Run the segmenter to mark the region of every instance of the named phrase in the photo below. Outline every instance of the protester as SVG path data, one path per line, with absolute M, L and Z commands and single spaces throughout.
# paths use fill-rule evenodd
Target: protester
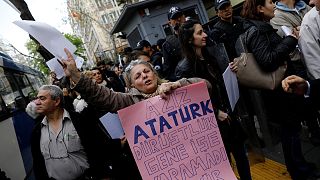
M 93 77 L 93 78 L 97 83 L 101 85 L 106 86 L 117 92 L 125 92 L 125 88 L 122 84 L 120 80 L 113 70 L 111 70 L 111 67 L 107 69 L 103 66 L 101 65 L 92 69 Z
M 244 41 L 246 44 L 248 52 L 252 52 L 259 66 L 263 71 L 268 72 L 274 71 L 286 62 L 288 66 L 286 74 L 293 74 L 294 72 L 291 65 L 289 54 L 296 48 L 298 34 L 294 30 L 292 35 L 287 36 L 283 39 L 278 35 L 269 23 L 274 16 L 275 4 L 270 0 L 246 0 L 243 5 L 243 8 L 241 14 L 246 20 L 243 27 L 246 29 Z M 307 179 L 308 177 L 315 176 L 314 166 L 309 163 L 305 160 L 301 150 L 301 144 L 299 134 L 300 129 L 301 131 L 301 121 L 304 117 L 301 106 L 303 103 L 303 98 L 290 94 L 285 93 L 280 87 L 274 90 L 261 90 L 261 94 L 265 106 L 268 122 L 273 122 L 280 125 L 281 140 L 284 157 L 287 169 L 293 179 Z
M 150 59 L 150 63 L 153 64 L 154 68 L 157 70 L 158 74 L 158 75 L 162 76 L 162 68 L 163 70 L 162 63 L 162 54 L 154 50 L 153 49 L 150 43 L 146 40 L 142 40 L 137 43 L 137 47 L 134 49 L 137 50 L 145 52 Z
M 88 178 L 99 179 L 111 178 L 110 160 L 119 150 L 121 146 L 118 140 L 117 145 L 112 141 L 100 127 L 98 118 L 93 110 L 89 108 L 85 108 L 82 112 L 76 114 L 72 109 L 68 110 L 64 109 L 64 99 L 62 90 L 58 86 L 52 85 L 44 85 L 39 90 L 37 98 L 34 102 L 36 105 L 36 114 L 41 114 L 40 118 L 42 118 L 33 130 L 31 141 L 31 147 L 33 158 L 33 168 L 36 179 L 84 179 Z
M 53 71 L 51 71 L 50 74 L 50 83 L 51 85 L 55 85 L 61 87 L 61 80 L 58 79 L 55 72 Z
M 216 42 L 221 43 L 223 43 L 227 52 L 228 56 L 231 61 L 238 56 L 235 49 L 235 45 L 238 38 L 240 34 L 244 33 L 243 24 L 243 20 L 241 17 L 237 16 L 233 16 L 233 8 L 231 2 L 228 0 L 216 0 L 215 7 L 217 14 L 219 18 L 218 22 L 214 25 L 213 30 L 209 33 L 209 38 Z
M 292 32 L 294 28 L 298 33 L 304 16 L 312 7 L 307 6 L 304 1 L 300 0 L 280 0 L 276 2 L 275 18 L 274 16 L 270 21 L 271 25 L 276 29 L 278 34 L 282 37 L 286 36 L 283 30 L 282 31 L 282 26 L 287 26 Z M 319 115 L 316 109 L 312 108 L 308 99 L 305 99 L 305 105 L 301 107 L 304 108 L 305 119 L 304 120 L 307 124 L 310 135 L 310 141 L 315 145 L 320 145 L 320 128 L 317 120 Z M 307 75 L 307 70 L 304 64 L 302 54 L 298 47 L 290 54 L 291 62 L 294 72 L 294 74 L 298 75 L 304 78 L 308 78 Z
M 163 44 L 162 51 L 163 49 L 163 59 L 164 57 L 163 70 L 164 78 L 170 81 L 174 81 L 178 79 L 176 78 L 175 73 L 175 69 L 178 63 L 182 58 L 181 53 L 181 45 L 179 44 L 178 35 L 178 30 L 181 24 L 185 22 L 185 16 L 181 8 L 177 7 L 171 7 L 167 15 L 168 15 L 168 22 L 171 27 L 173 30 L 173 35 L 166 36 L 166 40 Z
M 311 79 L 319 79 L 320 77 L 320 67 L 319 63 L 320 57 L 320 34 L 319 36 L 320 28 L 320 16 L 319 12 L 320 8 L 320 1 L 318 0 L 311 0 L 309 5 L 315 5 L 304 17 L 301 26 L 300 31 L 299 46 L 302 52 L 307 69 L 309 75 Z
M 206 48 L 206 40 L 207 36 L 199 22 L 191 19 L 181 25 L 179 32 L 179 38 L 184 58 L 183 60 L 179 62 L 176 68 L 176 74 L 177 78 L 199 77 L 208 80 L 212 85 L 212 94 L 211 98 L 217 119 L 222 138 L 230 161 L 231 159 L 231 151 L 236 161 L 237 167 L 241 179 L 247 180 L 251 180 L 250 168 L 244 144 L 245 134 L 240 124 L 237 119 L 238 118 L 235 113 L 233 113 L 229 103 L 221 72 L 214 57 L 210 56 Z M 231 63 L 232 70 L 236 70 L 236 67 Z
M 63 62 L 66 75 L 70 77 L 75 90 L 80 93 L 88 104 L 94 106 L 97 112 L 101 111 L 105 112 L 114 112 L 148 98 L 160 95 L 164 98 L 166 98 L 167 93 L 181 86 L 185 86 L 194 82 L 204 81 L 198 78 L 186 79 L 185 78 L 175 82 L 168 82 L 164 83 L 158 76 L 154 68 L 147 62 L 139 60 L 132 61 L 127 67 L 124 74 L 127 86 L 129 89 L 129 93 L 116 93 L 107 88 L 97 85 L 89 79 L 81 74 L 76 67 L 73 57 L 69 51 L 65 49 L 68 59 L 61 62 Z M 135 163 L 129 163 L 113 162 L 118 164 L 117 168 L 122 166 L 122 170 L 118 169 L 115 173 L 118 179 L 141 179 Z M 133 158 L 131 152 L 126 156 Z M 211 87 L 208 83 L 209 88 Z
M 293 29 L 298 32 L 299 32 L 301 23 L 304 16 L 311 8 L 303 1 L 301 0 L 280 0 L 276 2 L 276 6 L 275 15 L 270 21 L 270 23 L 273 27 L 273 28 L 277 29 L 277 34 L 281 36 L 281 37 L 285 37 L 286 35 L 282 29 L 283 26 L 287 27 L 289 30 L 293 31 Z M 297 47 L 290 55 L 292 67 L 296 74 L 305 78 L 307 78 L 307 72 L 305 66 L 304 66 L 301 54 L 300 49 Z

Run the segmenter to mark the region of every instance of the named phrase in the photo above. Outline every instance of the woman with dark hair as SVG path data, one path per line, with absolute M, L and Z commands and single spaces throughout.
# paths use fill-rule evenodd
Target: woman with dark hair
M 179 38 L 184 58 L 183 60 L 179 62 L 176 68 L 176 75 L 178 79 L 183 77 L 187 78 L 192 77 L 199 77 L 207 80 L 212 84 L 211 98 L 217 119 L 221 135 L 230 161 L 230 153 L 232 153 L 236 161 L 237 168 L 241 179 L 244 180 L 250 180 L 251 178 L 249 162 L 246 153 L 244 142 L 246 136 L 238 120 L 239 118 L 235 112 L 232 112 L 228 99 L 221 72 L 215 58 L 208 52 L 206 41 L 207 35 L 204 31 L 200 22 L 190 19 L 180 26 L 179 31 Z M 233 71 L 236 71 L 236 67 L 232 62 L 230 66 Z
M 289 54 L 296 48 L 297 42 L 298 32 L 294 30 L 292 35 L 287 36 L 282 39 L 276 32 L 270 24 L 270 20 L 274 17 L 275 5 L 271 0 L 246 0 L 243 5 L 243 9 L 241 14 L 246 20 L 244 27 L 246 31 L 244 34 L 244 41 L 247 48 L 248 52 L 252 52 L 260 68 L 266 72 L 271 72 L 275 70 L 286 63 L 287 65 L 287 75 L 294 74 Z M 266 112 L 268 122 L 272 121 L 280 126 L 281 140 L 283 152 L 287 169 L 293 180 L 307 179 L 311 175 L 313 175 L 314 170 L 310 164 L 304 158 L 301 150 L 301 146 L 299 136 L 299 132 L 301 128 L 301 121 L 304 117 L 302 110 L 303 98 L 290 94 L 285 94 L 280 86 L 276 90 L 261 90 L 262 97 Z

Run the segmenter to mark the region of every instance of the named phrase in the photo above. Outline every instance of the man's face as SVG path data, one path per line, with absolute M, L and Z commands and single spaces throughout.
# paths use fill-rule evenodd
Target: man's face
M 178 30 L 180 25 L 184 23 L 186 20 L 185 15 L 181 15 L 181 16 L 174 19 L 170 19 L 169 22 L 170 26 L 173 27 L 173 28 L 176 32 Z
M 222 5 L 218 11 L 217 15 L 223 20 L 227 20 L 231 18 L 232 18 L 233 12 L 232 5 L 230 4 L 225 4 L 223 5 Z
M 49 90 L 41 90 L 38 93 L 36 101 L 35 99 L 36 108 L 36 112 L 40 114 L 47 115 L 49 114 L 58 108 L 60 103 L 60 99 L 53 100 L 51 97 L 50 92 Z
M 310 0 L 309 5 L 314 5 L 316 7 L 317 11 L 320 11 L 320 0 Z M 319 13 L 320 15 L 320 12 Z

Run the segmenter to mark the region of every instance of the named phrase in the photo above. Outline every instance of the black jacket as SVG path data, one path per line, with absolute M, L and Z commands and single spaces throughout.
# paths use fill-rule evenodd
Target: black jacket
M 244 29 L 246 30 L 245 35 L 245 40 L 248 50 L 248 52 L 252 52 L 254 56 L 262 70 L 269 72 L 276 70 L 279 66 L 283 65 L 285 61 L 288 62 L 288 70 L 290 71 L 290 58 L 289 54 L 296 48 L 297 43 L 297 39 L 291 36 L 288 36 L 283 39 L 277 34 L 275 29 L 268 23 L 261 21 L 249 20 L 244 23 Z M 293 71 L 288 73 L 293 75 Z M 238 56 L 240 53 L 238 49 L 238 51 Z
M 244 33 L 243 23 L 244 21 L 241 17 L 235 16 L 232 19 L 232 23 L 227 22 L 220 19 L 214 26 L 212 31 L 210 32 L 209 33 L 209 38 L 213 41 L 214 41 L 218 43 L 224 43 L 226 50 L 230 60 L 232 61 L 234 58 L 238 57 L 236 52 L 235 45 L 238 38 L 240 34 Z
M 156 52 L 152 54 L 150 58 L 151 62 L 153 65 L 159 76 L 162 78 L 164 77 L 163 70 L 163 66 L 162 62 L 163 54 L 160 52 Z
M 177 78 L 181 78 L 185 77 L 186 78 L 197 77 L 202 78 L 207 80 L 211 83 L 212 87 L 212 91 L 208 93 L 210 93 L 212 103 L 215 113 L 217 118 L 218 109 L 228 113 L 232 119 L 230 122 L 226 121 L 221 121 L 217 120 L 223 141 L 228 149 L 235 143 L 242 143 L 246 139 L 246 135 L 242 128 L 240 124 L 236 119 L 238 118 L 236 114 L 232 112 L 229 102 L 221 71 L 214 57 L 210 55 L 207 49 L 202 50 L 205 58 L 204 60 L 195 59 L 197 60 L 190 60 L 186 59 L 186 58 L 179 62 L 176 68 L 176 74 Z
M 120 151 L 120 140 L 111 140 L 108 135 L 101 126 L 100 121 L 96 114 L 93 110 L 89 108 L 85 108 L 81 113 L 77 113 L 73 111 L 68 111 L 70 115 L 73 124 L 80 138 L 82 144 L 87 155 L 89 165 L 89 169 L 88 173 L 92 176 L 96 178 L 109 177 L 111 176 L 111 171 L 109 168 L 113 157 L 117 156 Z M 41 121 L 39 117 L 39 120 L 33 131 L 31 139 L 31 147 L 33 159 L 33 164 L 34 172 L 36 179 L 42 180 L 49 179 L 45 165 L 45 162 L 40 149 L 41 125 Z
M 319 108 L 320 106 L 320 79 L 316 79 L 316 80 L 309 81 L 310 85 L 310 97 L 311 101 L 315 107 Z
M 248 49 L 248 52 L 252 52 L 260 68 L 267 72 L 271 72 L 275 70 L 280 66 L 287 62 L 287 70 L 286 75 L 296 74 L 291 62 L 289 54 L 295 49 L 298 42 L 296 38 L 289 36 L 282 38 L 277 34 L 275 29 L 268 23 L 263 21 L 248 20 L 243 24 L 246 31 L 244 34 L 245 43 Z M 261 90 L 260 93 L 262 97 L 268 121 L 282 124 L 288 128 L 297 130 L 300 129 L 301 120 L 303 117 L 303 99 L 293 94 L 285 93 L 280 85 L 276 90 Z M 244 50 L 236 46 L 239 55 Z
M 175 69 L 178 63 L 182 58 L 182 52 L 180 43 L 178 38 L 177 35 L 171 35 L 167 37 L 162 47 L 163 53 L 164 62 L 163 67 L 163 72 L 164 78 L 172 82 L 177 80 L 177 78 L 175 75 Z

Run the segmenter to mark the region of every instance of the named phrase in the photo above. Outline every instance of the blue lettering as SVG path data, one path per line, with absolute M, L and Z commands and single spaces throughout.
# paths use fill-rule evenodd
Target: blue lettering
M 169 113 L 168 114 L 169 118 L 171 116 L 173 120 L 175 125 L 178 126 L 178 124 L 179 126 L 178 121 L 176 116 L 177 112 L 176 110 L 174 111 L 173 111 Z
M 207 111 L 209 113 L 213 113 L 213 110 L 208 107 L 210 102 L 210 100 L 209 98 L 206 102 L 206 103 L 205 105 L 203 101 L 200 102 L 203 113 L 203 115 L 207 115 Z
M 190 109 L 193 119 L 194 119 L 198 116 L 199 117 L 203 116 L 197 112 L 200 108 L 200 106 L 196 103 L 191 104 L 189 105 Z
M 181 109 L 180 107 L 179 112 L 182 122 L 184 123 L 191 120 L 191 119 L 187 106 L 184 107 L 185 113 L 185 117 L 182 110 Z
M 146 120 L 145 124 L 150 126 L 150 128 L 152 131 L 153 135 L 157 135 L 157 133 L 155 129 L 154 123 L 156 122 L 156 119 L 152 119 L 147 121 Z
M 160 123 L 160 133 L 164 132 L 164 128 L 166 125 L 167 129 L 171 129 L 172 128 L 165 118 L 162 116 L 159 117 Z
M 135 128 L 134 143 L 135 144 L 139 143 L 138 142 L 138 137 L 140 136 L 144 136 L 145 139 L 148 139 L 149 137 L 143 130 L 139 125 L 136 125 Z

